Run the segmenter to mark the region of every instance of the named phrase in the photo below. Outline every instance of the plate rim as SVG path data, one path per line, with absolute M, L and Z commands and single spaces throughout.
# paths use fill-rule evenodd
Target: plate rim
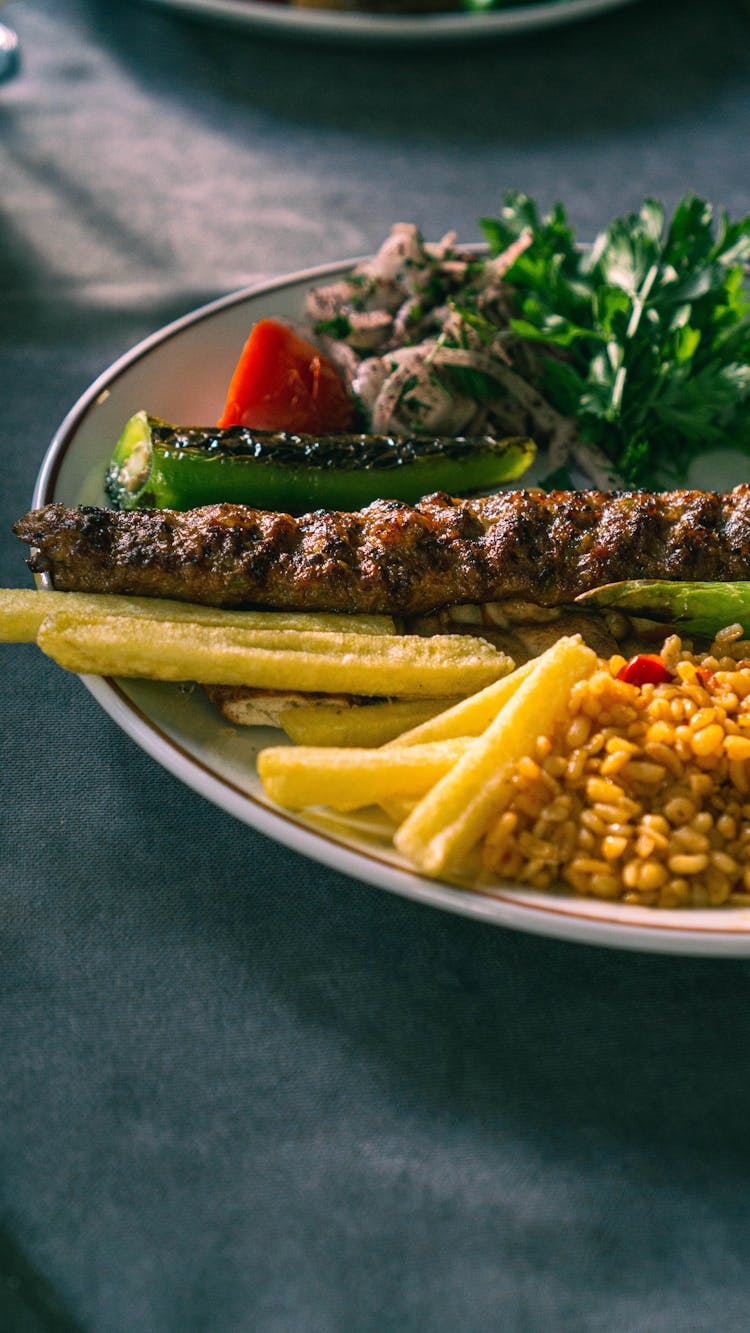
M 310 36 L 336 41 L 367 40 L 377 42 L 436 42 L 460 39 L 474 40 L 491 36 L 509 36 L 583 20 L 626 6 L 636 0 L 540 0 L 504 10 L 473 13 L 463 12 L 402 16 L 285 6 L 269 0 L 144 0 L 153 7 L 177 11 L 202 20 L 213 20 L 289 37 Z
M 716 909 L 716 926 L 692 924 L 689 909 L 655 915 L 653 925 L 621 917 L 585 916 L 565 906 L 582 900 L 547 894 L 532 903 L 514 901 L 512 885 L 505 891 L 460 888 L 393 864 L 366 849 L 352 847 L 283 811 L 274 810 L 200 761 L 129 698 L 117 680 L 81 675 L 81 681 L 111 719 L 152 758 L 176 778 L 224 811 L 286 848 L 356 880 L 434 908 L 522 932 L 574 943 L 643 952 L 733 957 L 750 956 L 750 924 L 730 926 L 742 920 L 740 913 L 750 918 L 750 909 Z M 43 456 L 32 495 L 33 509 L 54 501 L 54 490 L 59 471 L 79 429 L 102 396 L 132 365 L 185 329 L 198 324 L 234 306 L 290 288 L 298 288 L 341 273 L 358 263 L 360 256 L 308 268 L 276 278 L 246 285 L 200 306 L 153 331 L 114 360 L 77 399 L 58 426 Z M 482 244 L 464 248 L 487 249 Z

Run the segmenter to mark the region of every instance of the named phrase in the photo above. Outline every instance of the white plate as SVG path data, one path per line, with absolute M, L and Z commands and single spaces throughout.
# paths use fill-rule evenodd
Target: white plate
M 142 748 L 177 777 L 229 813 L 286 846 L 350 876 L 435 907 L 512 928 L 589 944 L 654 951 L 711 955 L 750 955 L 750 910 L 657 911 L 537 893 L 506 885 L 491 894 L 457 888 L 415 874 L 389 845 L 384 827 L 363 817 L 357 824 L 295 817 L 272 806 L 265 797 L 254 769 L 257 749 L 280 740 L 280 732 L 229 728 L 197 689 L 188 690 L 167 684 L 82 678 L 102 707 Z M 230 373 L 252 324 L 265 316 L 302 317 L 306 288 L 322 279 L 333 280 L 357 262 L 353 260 L 239 292 L 199 309 L 154 334 L 120 359 L 89 388 L 62 423 L 43 461 L 32 501 L 35 507 L 57 500 L 68 504 L 103 503 L 103 470 L 124 422 L 141 407 L 168 420 L 201 423 L 215 421 L 221 409 Z
M 146 0 L 151 4 L 179 11 L 204 19 L 231 23 L 292 38 L 316 37 L 328 41 L 364 41 L 368 43 L 428 42 L 485 40 L 581 20 L 622 6 L 634 0 L 542 0 L 508 9 L 481 13 L 453 13 L 398 16 L 301 8 L 262 0 Z

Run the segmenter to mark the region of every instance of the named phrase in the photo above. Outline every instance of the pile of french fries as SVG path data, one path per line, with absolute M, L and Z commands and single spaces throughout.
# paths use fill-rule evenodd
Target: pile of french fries
M 536 659 L 372 750 L 357 745 L 356 715 L 348 746 L 343 718 L 338 729 L 338 746 L 282 746 L 265 749 L 258 755 L 258 772 L 267 794 L 279 805 L 295 810 L 325 806 L 344 813 L 368 805 L 379 805 L 397 824 L 393 838 L 396 848 L 415 866 L 430 876 L 462 876 L 508 794 L 510 779 L 518 761 L 533 752 L 538 736 L 550 733 L 566 712 L 572 686 L 590 675 L 597 665 L 597 656 L 577 637 L 563 638 Z
M 266 748 L 258 755 L 258 773 L 268 797 L 293 811 L 313 808 L 345 813 L 377 805 L 394 821 L 394 846 L 414 865 L 431 876 L 461 875 L 501 807 L 515 764 L 534 750 L 538 736 L 550 733 L 566 710 L 572 686 L 596 668 L 596 655 L 577 637 L 562 639 L 535 660 L 513 671 L 513 662 L 485 640 L 464 635 L 415 636 L 398 634 L 393 620 L 380 616 L 223 610 L 160 599 L 30 590 L 0 590 L 0 641 L 32 641 L 64 668 L 72 672 L 330 695 L 364 696 L 374 700 L 345 708 L 312 703 L 280 712 L 279 724 L 294 744 Z

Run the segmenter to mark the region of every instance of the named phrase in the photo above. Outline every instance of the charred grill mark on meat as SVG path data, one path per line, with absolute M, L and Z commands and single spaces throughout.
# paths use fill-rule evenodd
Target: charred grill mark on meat
M 382 500 L 355 514 L 320 511 L 297 517 L 223 503 L 183 513 L 164 510 L 120 511 L 54 504 L 28 514 L 15 525 L 15 533 L 32 547 L 30 569 L 51 574 L 57 589 L 161 596 L 220 606 L 256 605 L 274 608 L 419 615 L 457 603 L 485 603 L 519 596 L 544 606 L 558 606 L 601 584 L 633 577 L 674 580 L 733 580 L 750 578 L 750 486 L 744 484 L 727 494 L 698 492 L 634 493 L 507 491 L 485 498 L 462 500 L 436 493 L 414 506 Z

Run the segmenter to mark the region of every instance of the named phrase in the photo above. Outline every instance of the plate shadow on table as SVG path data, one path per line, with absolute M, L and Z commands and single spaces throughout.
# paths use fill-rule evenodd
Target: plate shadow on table
M 348 1047 L 384 1082 L 394 1103 L 436 1116 L 448 1124 L 471 1123 L 491 1139 L 506 1132 L 546 1143 L 573 1166 L 597 1160 L 617 1172 L 680 1184 L 686 1191 L 739 1189 L 747 1175 L 746 1090 L 750 1076 L 749 974 L 745 961 L 671 957 L 591 948 L 511 932 L 443 913 L 357 883 L 278 848 L 187 792 L 178 820 L 161 819 L 158 858 L 167 876 L 159 913 L 179 905 L 219 951 L 298 1014 L 299 1022 Z M 130 818 L 148 828 L 154 797 L 145 767 L 142 782 L 133 783 Z M 117 883 L 116 864 L 124 849 L 113 847 L 114 864 L 102 864 L 100 882 Z M 169 866 L 180 865 L 179 891 L 169 884 Z M 216 866 L 217 841 L 225 849 L 226 861 Z M 247 865 L 259 868 L 248 882 Z
M 227 105 L 238 115 L 247 106 L 306 127 L 341 128 L 358 135 L 393 138 L 396 142 L 549 143 L 591 138 L 690 114 L 747 75 L 748 16 L 730 0 L 721 0 L 710 10 L 699 0 L 668 0 L 660 5 L 636 4 L 584 22 L 464 48 L 377 49 L 288 42 L 174 13 L 160 13 L 132 3 L 104 5 L 87 0 L 89 21 L 132 75 L 162 97 L 184 98 L 187 71 L 195 92 L 190 109 L 234 134 L 242 123 L 227 121 Z

